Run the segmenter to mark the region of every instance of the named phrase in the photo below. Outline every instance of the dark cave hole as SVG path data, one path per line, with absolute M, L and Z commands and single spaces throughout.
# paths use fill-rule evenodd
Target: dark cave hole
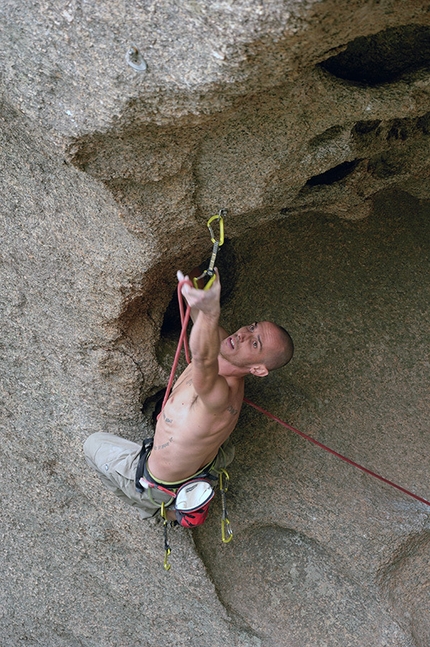
M 345 80 L 372 86 L 397 80 L 405 74 L 414 72 L 420 69 L 430 67 L 430 27 L 418 25 L 405 25 L 398 27 L 388 28 L 374 35 L 359 37 L 349 43 L 344 51 L 320 64 L 322 68 L 337 77 Z
M 358 121 L 354 126 L 352 130 L 352 135 L 360 137 L 365 136 L 371 133 L 377 132 L 377 130 L 381 123 L 381 120 L 368 120 L 364 121 Z
M 362 160 L 354 160 L 352 161 L 347 161 L 335 166 L 320 174 L 313 176 L 307 181 L 304 188 L 322 185 L 331 185 L 343 179 L 353 172 L 358 164 Z
M 394 120 L 387 135 L 387 141 L 394 139 L 404 141 L 408 138 L 408 131 L 407 127 L 403 124 L 404 120 Z
M 430 111 L 419 118 L 399 118 L 388 121 L 383 125 L 381 120 L 358 121 L 354 126 L 351 131 L 352 136 L 355 140 L 367 142 L 372 138 L 379 138 L 383 133 L 387 141 L 395 140 L 404 141 L 411 137 L 422 134 L 426 135 L 430 134 Z
M 429 135 L 430 133 L 430 112 L 427 112 L 426 114 L 419 118 L 417 122 L 417 126 L 425 135 Z
M 154 394 L 146 399 L 142 404 L 141 411 L 143 415 L 151 425 L 155 428 L 158 416 L 161 411 L 163 399 L 167 389 L 166 388 L 162 388 Z
M 367 141 L 371 137 L 378 137 L 381 129 L 378 127 L 382 124 L 380 119 L 372 119 L 367 121 L 358 121 L 352 129 L 351 134 L 355 140 L 362 140 Z

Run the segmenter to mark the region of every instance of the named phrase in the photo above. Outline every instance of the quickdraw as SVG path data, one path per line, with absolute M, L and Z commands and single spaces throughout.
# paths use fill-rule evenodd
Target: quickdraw
M 224 242 L 224 217 L 226 216 L 227 210 L 225 209 L 221 209 L 218 214 L 213 216 L 208 220 L 207 224 L 211 237 L 211 242 L 213 243 L 213 247 L 211 257 L 208 268 L 198 277 L 193 279 L 194 287 L 198 289 L 198 282 L 202 279 L 209 277 L 209 281 L 205 285 L 203 289 L 207 290 L 210 288 L 215 279 L 215 264 L 218 251 Z M 219 229 L 219 239 L 216 238 L 211 224 L 216 220 L 218 221 Z

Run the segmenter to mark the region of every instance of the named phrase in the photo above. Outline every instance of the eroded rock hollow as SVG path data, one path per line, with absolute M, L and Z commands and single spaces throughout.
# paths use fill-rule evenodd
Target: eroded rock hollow
M 220 502 L 217 498 L 207 522 L 199 531 L 171 530 L 172 571 L 164 573 L 162 528 L 155 520 L 146 523 L 107 492 L 83 462 L 82 443 L 93 431 L 109 431 L 139 442 L 151 431 L 153 413 L 167 380 L 180 328 L 174 298 L 176 269 L 188 270 L 207 261 L 211 248 L 205 221 L 224 207 L 226 238 L 219 260 L 223 292 L 223 325 L 230 330 L 255 319 L 273 319 L 291 331 L 297 349 L 292 364 L 266 378 L 247 382 L 247 397 L 306 434 L 428 501 L 429 322 L 430 14 L 427 1 L 272 0 L 124 2 L 91 3 L 84 0 L 22 4 L 9 0 L 2 4 L 0 139 L 1 172 L 2 370 L 1 484 L 2 528 L 1 644 L 7 647 L 42 645 L 56 647 L 221 646 L 254 647 L 426 647 L 429 643 L 429 506 L 351 466 L 245 406 L 234 434 L 236 448 L 227 503 L 235 540 L 226 546 L 220 542 Z

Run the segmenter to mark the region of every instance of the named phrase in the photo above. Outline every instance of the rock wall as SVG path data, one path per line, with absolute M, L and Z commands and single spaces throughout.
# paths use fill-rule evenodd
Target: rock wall
M 2 515 L 1 645 L 104 646 L 164 645 L 294 647 L 309 645 L 424 647 L 429 643 L 428 598 L 429 507 L 323 453 L 245 407 L 235 437 L 238 448 L 228 500 L 235 541 L 223 547 L 219 539 L 219 501 L 205 526 L 193 534 L 178 528 L 172 531 L 172 571 L 162 571 L 163 532 L 155 520 L 145 524 L 102 489 L 83 461 L 81 444 L 92 431 L 107 430 L 138 441 L 150 431 L 152 409 L 167 379 L 178 324 L 172 299 L 176 268 L 189 269 L 209 256 L 210 246 L 205 221 L 220 208 L 227 208 L 227 242 L 220 257 L 225 325 L 232 329 L 254 318 L 273 318 L 290 330 L 296 343 L 296 359 L 285 369 L 247 387 L 252 399 L 329 446 L 428 499 L 428 262 L 429 252 L 430 14 L 425 1 L 283 1 L 91 3 L 77 0 L 23 4 L 6 0 L 2 5 L 0 136 L 1 179 L 2 365 L 1 487 Z

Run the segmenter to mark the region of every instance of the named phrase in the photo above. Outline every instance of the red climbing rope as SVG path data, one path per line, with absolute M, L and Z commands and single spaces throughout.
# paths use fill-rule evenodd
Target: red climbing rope
M 182 286 L 187 283 L 192 286 L 191 280 L 184 279 L 178 283 L 177 290 L 181 322 L 182 329 L 175 354 L 169 379 L 162 405 L 161 411 L 163 410 L 171 391 L 182 347 L 184 347 L 185 356 L 188 364 L 190 363 L 190 358 L 188 342 L 186 333 L 191 311 L 190 306 L 187 306 L 185 313 L 184 310 L 184 303 L 181 291 Z
M 411 497 L 429 506 L 430 502 L 389 480 L 337 452 L 301 431 L 300 431 L 244 397 L 244 402 L 258 411 L 296 434 L 335 456 L 341 460 L 385 483 Z M 182 328 L 172 367 L 170 376 L 163 402 L 162 409 L 167 401 L 172 387 L 182 347 L 183 345 L 187 362 L 190 363 L 190 359 L 188 343 L 186 335 L 186 331 L 190 315 L 190 308 L 188 305 L 184 314 L 184 305 L 181 290 L 183 283 L 193 284 L 188 280 L 183 280 L 178 283 L 178 297 Z
M 249 400 L 245 397 L 243 401 L 268 417 L 312 443 L 351 465 L 391 486 L 397 489 L 423 503 L 430 506 L 430 501 L 427 500 L 415 494 L 387 479 L 368 469 L 335 451 L 308 435 L 300 431 Z

